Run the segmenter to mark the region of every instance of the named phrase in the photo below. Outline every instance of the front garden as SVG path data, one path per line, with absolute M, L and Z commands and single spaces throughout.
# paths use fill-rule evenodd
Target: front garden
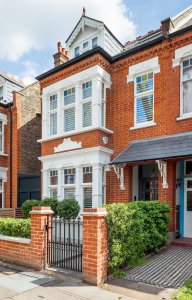
M 125 267 L 138 265 L 143 263 L 146 255 L 150 253 L 158 251 L 161 247 L 166 245 L 168 240 L 168 225 L 170 220 L 169 213 L 170 210 L 167 204 L 157 201 L 148 202 L 144 201 L 138 201 L 125 204 L 122 203 L 106 205 L 108 213 L 107 217 L 108 235 L 108 241 L 109 253 L 108 264 L 109 270 L 114 276 L 118 276 L 122 274 Z

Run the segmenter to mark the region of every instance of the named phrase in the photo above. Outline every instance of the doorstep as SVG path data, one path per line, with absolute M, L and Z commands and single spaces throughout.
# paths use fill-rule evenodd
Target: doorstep
M 185 247 L 192 247 L 192 238 L 178 238 L 171 242 L 170 246 Z

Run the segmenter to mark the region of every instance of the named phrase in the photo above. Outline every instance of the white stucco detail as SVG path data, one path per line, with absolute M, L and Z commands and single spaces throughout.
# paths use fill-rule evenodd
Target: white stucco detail
M 70 150 L 82 148 L 82 143 L 80 142 L 73 141 L 69 138 L 65 138 L 61 144 L 60 144 L 56 147 L 54 147 L 54 152 L 56 153 L 58 152 Z
M 0 167 L 0 178 L 3 179 L 4 182 L 8 181 L 7 180 L 7 172 L 8 168 Z
M 188 45 L 182 47 L 175 50 L 175 57 L 172 61 L 172 66 L 173 68 L 180 65 L 182 60 L 187 57 L 192 55 L 192 44 L 188 44 Z
M 7 124 L 7 115 L 6 115 L 2 113 L 0 113 L 0 120 L 2 120 L 4 124 Z
M 135 80 L 134 79 L 135 75 L 146 72 L 151 71 L 155 74 L 160 72 L 160 66 L 158 60 L 158 56 L 157 56 L 153 58 L 142 62 L 131 66 L 129 68 L 129 72 L 127 78 L 127 82 L 131 82 Z

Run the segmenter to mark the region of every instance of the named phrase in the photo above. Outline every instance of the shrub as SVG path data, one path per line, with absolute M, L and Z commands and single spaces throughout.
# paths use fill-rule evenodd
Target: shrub
M 126 204 L 119 203 L 117 204 L 106 205 L 108 213 L 106 220 L 107 220 L 108 230 L 109 258 L 108 266 L 112 273 L 117 273 L 118 269 L 128 265 L 131 266 L 143 262 L 144 257 L 147 253 L 158 250 L 162 246 L 166 244 L 168 236 L 167 234 L 169 219 L 169 208 L 167 204 L 156 201 L 150 202 L 139 201 Z
M 52 211 L 53 210 L 55 216 L 57 213 L 58 200 L 55 198 L 48 197 L 46 198 L 41 201 L 40 202 L 40 206 L 47 206 L 51 207 Z
M 32 207 L 36 206 L 40 206 L 40 201 L 38 200 L 26 200 L 22 205 L 21 210 L 22 208 L 22 214 L 24 218 L 29 218 L 30 216 L 30 214 L 29 214 L 32 209 Z
M 192 300 L 192 280 L 189 281 L 182 287 L 175 292 L 172 297 L 173 300 Z
M 68 219 L 75 219 L 78 215 L 80 211 L 80 207 L 78 202 L 74 199 L 68 199 L 58 202 L 57 213 L 58 216 L 61 217 Z
M 16 237 L 29 238 L 30 238 L 31 224 L 31 220 L 29 219 L 22 219 L 4 218 L 0 218 L 0 233 L 4 235 Z

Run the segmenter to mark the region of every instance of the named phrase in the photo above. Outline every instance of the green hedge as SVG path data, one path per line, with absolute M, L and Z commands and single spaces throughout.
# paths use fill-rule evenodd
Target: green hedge
M 172 298 L 174 300 L 192 300 L 192 280 L 189 280 L 188 282 L 184 284 L 185 285 L 177 290 L 177 291 L 173 293 Z
M 0 234 L 6 235 L 8 236 L 26 238 L 30 238 L 31 226 L 31 220 L 29 219 L 22 219 L 4 218 L 0 218 Z
M 138 201 L 125 204 L 120 203 L 107 205 L 106 206 L 108 213 L 107 217 L 109 252 L 109 268 L 113 273 L 122 268 L 128 265 L 131 266 L 138 264 L 142 261 L 147 253 L 154 252 L 167 243 L 168 237 L 168 224 L 170 220 L 169 213 L 170 210 L 167 204 L 157 201 L 148 202 L 142 201 Z
M 40 206 L 40 202 L 39 200 L 35 200 L 31 199 L 32 200 L 27 200 L 23 203 L 21 207 L 22 211 L 22 214 L 24 218 L 28 218 L 32 217 L 30 215 L 30 211 L 32 211 L 32 207 L 39 206 Z

